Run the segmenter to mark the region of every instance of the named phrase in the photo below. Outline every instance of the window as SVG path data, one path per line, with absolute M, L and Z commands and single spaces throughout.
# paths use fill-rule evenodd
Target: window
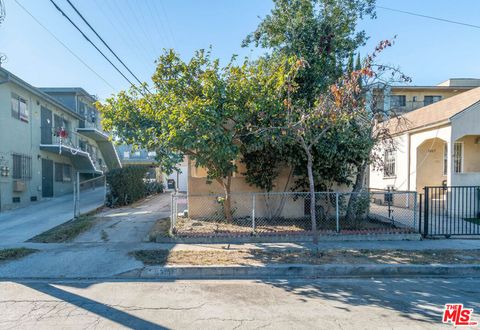
M 396 172 L 396 159 L 395 150 L 390 149 L 385 151 L 384 160 L 384 177 L 391 177 L 395 176 Z
M 29 121 L 29 114 L 26 100 L 17 95 L 12 93 L 11 98 L 11 113 L 12 117 L 21 121 L 28 123 Z
M 432 96 L 424 96 L 424 106 L 429 105 L 439 101 L 442 99 L 442 96 L 436 95 Z
M 70 182 L 72 179 L 72 169 L 71 165 L 67 164 L 64 164 L 63 167 L 63 181 L 66 182 Z
M 55 181 L 58 182 L 70 182 L 72 179 L 72 168 L 70 164 L 55 163 Z
M 446 143 L 444 143 L 443 156 L 443 175 L 446 176 L 448 171 L 448 144 Z
M 134 157 L 140 157 L 141 156 L 141 152 L 140 151 L 136 151 L 133 153 Z
M 148 157 L 149 157 L 153 158 L 157 156 L 156 151 L 149 151 L 148 153 Z
M 58 115 L 54 115 L 54 123 L 55 131 L 57 131 L 61 128 L 63 127 L 67 132 L 70 131 L 70 122 L 64 118 Z
M 14 154 L 12 155 L 13 161 L 13 168 L 12 175 L 14 179 L 21 179 L 25 180 L 26 179 L 28 180 L 32 178 L 32 160 L 30 156 L 23 155 L 19 154 Z
M 454 147 L 454 169 L 455 173 L 462 173 L 463 171 L 463 143 L 461 142 L 455 142 Z
M 123 154 L 124 158 L 126 159 L 130 158 L 130 152 L 128 151 L 124 151 Z
M 391 98 L 391 107 L 402 107 L 406 106 L 406 96 L 404 95 L 392 95 Z

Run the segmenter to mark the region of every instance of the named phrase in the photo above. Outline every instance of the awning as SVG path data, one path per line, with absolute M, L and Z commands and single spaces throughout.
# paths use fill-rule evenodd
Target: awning
M 40 149 L 49 152 L 59 155 L 67 157 L 72 161 L 72 164 L 76 171 L 83 173 L 87 173 L 103 175 L 103 171 L 96 169 L 95 165 L 90 156 L 87 152 L 67 146 L 63 145 L 45 144 L 40 144 Z
M 77 133 L 89 138 L 95 140 L 103 156 L 104 161 L 108 168 L 109 169 L 117 168 L 121 167 L 121 163 L 116 150 L 108 135 L 101 131 L 95 128 L 77 128 Z

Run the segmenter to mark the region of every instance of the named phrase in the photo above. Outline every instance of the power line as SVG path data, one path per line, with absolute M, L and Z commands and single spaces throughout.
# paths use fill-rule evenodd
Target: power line
M 48 33 L 58 42 L 72 55 L 78 60 L 87 68 L 99 78 L 107 85 L 112 88 L 112 90 L 116 91 L 116 88 L 114 87 L 105 79 L 91 67 L 81 58 L 71 49 L 64 43 L 52 32 L 44 25 L 29 11 L 20 3 L 16 0 L 14 0 L 20 8 L 21 8 L 38 24 Z
M 115 57 L 125 68 L 137 81 L 141 86 L 142 82 L 140 80 L 130 69 L 119 57 L 104 40 L 78 10 L 72 3 L 70 0 L 66 0 L 69 4 L 85 23 L 94 33 L 107 48 Z
M 116 31 L 116 35 L 121 37 L 124 41 L 125 45 L 130 45 L 129 48 L 134 50 L 139 58 L 142 57 L 146 64 L 152 61 L 146 56 L 148 52 L 143 44 L 138 43 L 138 38 L 133 37 L 130 29 L 120 32 L 124 26 L 128 26 L 128 24 L 120 22 L 122 19 L 118 13 L 115 15 L 116 8 L 110 5 L 109 1 L 105 0 L 100 1 L 94 0 L 96 4 L 97 8 L 99 8 L 102 13 L 107 19 Z M 109 14 L 106 13 L 106 11 L 114 15 L 116 19 L 112 20 Z M 109 8 L 103 9 L 103 5 Z M 140 49 L 142 47 L 143 51 Z
M 85 34 L 70 18 L 55 2 L 54 0 L 50 0 L 50 1 L 61 14 L 75 27 L 90 44 L 108 61 L 123 78 L 133 86 L 135 86 L 125 74 L 121 71 L 118 68 L 89 38 Z
M 462 22 L 436 17 L 430 16 L 402 10 L 387 7 L 379 6 L 375 6 L 378 8 L 391 11 L 396 12 L 402 13 L 414 16 L 440 21 L 453 24 L 465 26 L 480 29 L 480 26 Z

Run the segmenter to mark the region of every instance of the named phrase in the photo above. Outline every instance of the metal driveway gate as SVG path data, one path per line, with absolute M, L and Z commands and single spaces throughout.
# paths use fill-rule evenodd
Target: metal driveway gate
M 447 237 L 457 235 L 480 235 L 480 186 L 428 186 L 424 188 L 424 195 L 420 197 L 423 207 L 420 208 L 420 230 L 424 236 L 445 236 Z

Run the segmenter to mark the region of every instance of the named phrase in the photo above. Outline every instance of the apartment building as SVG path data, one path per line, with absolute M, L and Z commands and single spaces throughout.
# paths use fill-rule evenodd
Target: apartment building
M 93 105 L 96 99 L 81 88 L 36 88 L 5 69 L 0 67 L 0 211 L 25 206 L 45 198 L 49 198 L 73 192 L 73 181 L 78 172 L 82 181 L 102 174 L 109 169 L 121 166 L 118 156 L 107 134 L 101 130 L 98 112 Z
M 466 78 L 451 78 L 437 85 L 427 86 L 391 86 L 381 91 L 383 95 L 377 96 L 376 106 L 381 109 L 395 113 L 399 115 L 424 107 L 467 91 L 480 86 L 480 79 Z
M 163 173 L 156 159 L 157 155 L 155 151 L 151 151 L 141 148 L 135 148 L 131 145 L 127 145 L 123 144 L 116 147 L 122 166 L 126 166 L 139 165 L 148 167 L 147 179 L 153 179 L 164 184 L 167 191 L 177 188 L 181 191 L 187 191 L 188 187 L 188 168 L 186 160 L 178 164 L 180 171 L 169 174 Z M 171 188 L 173 183 L 176 188 Z

